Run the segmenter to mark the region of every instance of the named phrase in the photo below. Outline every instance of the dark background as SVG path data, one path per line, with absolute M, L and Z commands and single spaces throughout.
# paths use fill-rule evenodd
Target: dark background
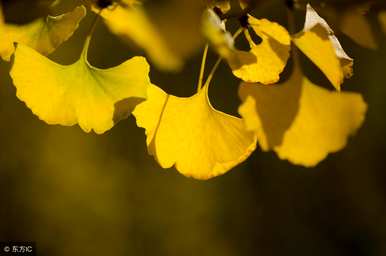
M 369 106 L 366 122 L 343 151 L 331 155 L 315 168 L 310 169 L 299 167 L 278 159 L 274 153 L 263 153 L 258 148 L 247 161 L 225 175 L 208 181 L 197 181 L 180 176 L 174 169 L 162 170 L 146 150 L 144 131 L 136 126 L 133 116 L 119 123 L 104 135 L 86 134 L 78 127 L 49 126 L 39 120 L 15 97 L 15 90 L 8 74 L 11 63 L 0 62 L 0 240 L 35 241 L 40 256 L 95 255 L 218 255 L 227 256 L 246 255 L 349 256 L 386 255 L 386 74 L 386 38 L 377 22 L 376 10 L 369 13 L 368 18 L 379 47 L 375 50 L 363 48 L 344 35 L 338 35 L 344 47 L 355 60 L 355 76 L 344 84 L 344 90 L 361 92 Z M 126 44 L 108 32 L 101 21 L 96 30 L 89 55 L 91 63 L 99 67 L 112 66 L 131 56 L 143 53 L 135 46 Z M 152 68 L 151 74 L 152 82 L 179 96 L 189 96 L 195 91 L 202 46 L 187 61 L 183 71 L 176 73 L 168 73 Z M 239 103 L 237 95 L 238 80 L 233 77 L 228 67 L 224 63 L 216 73 L 210 96 L 216 108 L 235 114 Z M 78 58 L 84 39 L 94 17 L 91 13 L 81 24 L 80 29 L 50 57 L 59 63 L 69 64 Z M 256 11 L 256 16 L 269 18 L 287 25 L 286 8 L 282 1 L 273 1 Z M 46 12 L 45 5 L 31 2 L 32 8 L 9 8 L 9 19 L 25 21 L 27 14 L 32 18 Z M 318 70 L 310 62 L 304 61 L 305 73 L 315 82 L 332 88 Z M 301 10 L 296 13 L 300 29 L 303 19 Z M 156 5 L 168 4 L 166 0 L 161 3 L 149 0 L 146 5 Z M 176 13 L 163 17 L 175 23 Z M 211 52 L 208 63 L 213 63 L 216 56 Z M 356 1 L 344 1 L 347 8 Z

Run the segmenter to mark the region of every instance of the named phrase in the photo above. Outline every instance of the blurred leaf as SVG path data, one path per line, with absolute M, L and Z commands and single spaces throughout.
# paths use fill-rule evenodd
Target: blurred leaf
M 339 13 L 340 21 L 340 28 L 342 32 L 348 36 L 355 42 L 361 46 L 371 49 L 377 49 L 378 47 L 377 43 L 372 31 L 370 23 L 365 15 L 365 11 L 362 6 L 353 7 L 343 12 L 343 14 Z
M 167 44 L 165 40 L 154 25 L 141 5 L 136 5 L 125 7 L 116 4 L 112 9 L 107 8 L 101 11 L 101 15 L 109 29 L 115 34 L 126 40 L 131 40 L 144 49 L 152 61 L 160 68 L 168 70 L 173 70 L 180 69 L 183 63 L 179 56 Z
M 378 18 L 384 33 L 386 34 L 386 11 L 382 11 L 384 12 L 380 12 L 378 16 Z
M 86 14 L 86 10 L 84 6 L 77 7 L 71 12 L 54 17 L 49 15 L 46 19 L 39 19 L 25 25 L 14 25 L 5 23 L 0 9 L 0 34 L 2 34 L 2 39 L 0 42 L 0 54 L 3 60 L 9 61 L 11 56 L 14 52 L 15 49 L 14 44 L 15 42 L 27 45 L 37 50 L 42 54 L 47 55 L 54 51 L 58 46 L 71 37 L 74 32 L 78 27 L 79 23 Z
M 202 29 L 204 34 L 210 43 L 221 57 L 226 59 L 233 58 L 235 54 L 234 44 L 234 40 L 231 34 L 226 29 L 225 22 L 220 19 L 215 12 L 208 8 L 204 13 L 202 21 Z
M 206 7 L 202 0 L 168 0 L 164 1 L 149 1 L 144 3 L 144 7 L 151 18 L 151 21 L 155 26 L 164 39 L 170 49 L 172 49 L 173 53 L 185 62 L 200 50 L 204 42 L 200 24 L 203 12 Z

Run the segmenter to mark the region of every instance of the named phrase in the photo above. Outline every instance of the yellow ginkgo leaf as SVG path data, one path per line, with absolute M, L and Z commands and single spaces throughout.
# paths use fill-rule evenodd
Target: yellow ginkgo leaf
M 325 20 L 319 16 L 315 10 L 308 3 L 307 8 L 305 24 L 303 29 L 304 30 L 293 36 L 293 40 L 296 46 L 322 71 L 337 90 L 340 90 L 345 76 L 347 78 L 352 76 L 353 59 L 346 54 L 334 33 Z
M 246 82 L 259 82 L 265 84 L 271 84 L 277 82 L 280 78 L 280 74 L 283 70 L 289 57 L 290 45 L 290 37 L 286 29 L 278 24 L 264 19 L 260 20 L 249 16 L 248 21 L 252 28 L 262 40 L 261 44 L 256 44 L 252 39 L 246 30 L 245 33 L 251 49 L 250 51 L 245 51 L 237 50 L 234 46 L 234 41 L 229 32 L 226 31 L 225 24 L 213 11 L 210 10 L 205 13 L 203 20 L 203 31 L 206 37 L 222 58 L 226 59 L 231 68 L 234 75 Z
M 254 134 L 245 130 L 243 121 L 239 118 L 215 110 L 211 105 L 208 98 L 208 85 L 206 85 L 196 94 L 187 98 L 176 97 L 168 94 L 156 86 L 149 86 L 148 99 L 137 106 L 133 113 L 139 127 L 145 128 L 149 153 L 156 159 L 163 168 L 169 168 L 174 165 L 181 174 L 198 179 L 208 179 L 223 174 L 247 158 L 255 148 L 256 142 Z
M 202 27 L 203 33 L 206 37 L 211 45 L 216 51 L 219 55 L 230 63 L 234 66 L 240 67 L 249 63 L 256 63 L 256 56 L 249 52 L 237 50 L 234 45 L 234 39 L 230 33 L 226 29 L 225 22 L 221 20 L 217 14 L 209 9 L 204 12 L 202 23 Z M 234 37 L 237 37 L 241 30 L 235 34 Z
M 133 5 L 125 7 L 120 5 L 117 5 L 112 8 L 103 9 L 101 15 L 111 32 L 126 40 L 132 41 L 145 50 L 147 54 L 154 63 L 156 65 L 160 68 L 168 70 L 176 70 L 181 68 L 183 62 L 179 56 L 174 53 L 172 49 L 169 48 L 161 34 L 157 30 L 154 25 L 149 19 L 141 5 Z
M 74 32 L 78 27 L 79 23 L 86 14 L 86 10 L 84 6 L 78 6 L 72 12 L 57 16 L 49 16 L 45 19 L 41 18 L 24 25 L 18 25 L 6 24 L 2 15 L 2 11 L 0 9 L 0 33 L 2 37 L 0 41 L 0 55 L 3 60 L 9 61 L 15 49 L 14 44 L 15 42 L 27 45 L 37 50 L 42 54 L 47 55 L 54 51 L 58 46 L 71 37 Z
M 79 60 L 72 65 L 60 65 L 43 56 L 33 49 L 18 43 L 15 53 L 14 64 L 10 73 L 17 91 L 17 97 L 21 100 L 42 120 L 50 124 L 58 124 L 68 126 L 78 123 L 81 128 L 87 132 L 93 131 L 100 134 L 112 128 L 119 115 L 127 114 L 142 100 L 146 98 L 147 88 L 151 83 L 148 76 L 149 66 L 144 57 L 135 57 L 115 67 L 104 69 L 99 69 L 92 66 L 87 62 L 87 54 L 90 38 L 88 38 L 83 51 Z
M 278 81 L 281 73 L 284 69 L 289 58 L 290 44 L 290 37 L 286 29 L 277 23 L 264 19 L 257 19 L 249 15 L 248 21 L 254 31 L 262 40 L 260 44 L 256 44 L 251 37 L 247 36 L 247 39 L 251 48 L 250 53 L 255 57 L 256 61 L 251 61 L 250 55 L 246 55 L 245 52 L 239 51 L 236 53 L 238 58 L 227 59 L 234 75 L 246 82 L 258 82 L 264 84 L 272 84 Z
M 378 18 L 381 26 L 385 34 L 386 34 L 386 11 L 382 11 L 384 12 L 380 12 L 378 15 Z
M 343 92 L 331 92 L 312 83 L 303 75 L 300 68 L 296 68 L 288 81 L 273 87 L 259 86 L 255 84 L 242 83 L 239 92 L 243 102 L 238 110 L 245 122 L 247 129 L 256 133 L 261 148 L 265 151 L 274 150 L 281 159 L 286 159 L 295 164 L 311 167 L 319 163 L 330 153 L 338 151 L 345 147 L 348 137 L 355 132 L 363 123 L 367 107 L 360 94 Z

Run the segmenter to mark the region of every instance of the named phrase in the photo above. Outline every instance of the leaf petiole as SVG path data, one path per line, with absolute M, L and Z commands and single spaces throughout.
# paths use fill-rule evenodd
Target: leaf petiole
M 220 58 L 218 58 L 212 69 L 209 74 L 207 79 L 204 85 L 208 85 L 211 81 L 218 67 L 222 60 L 221 56 Z M 234 40 L 244 31 L 244 28 L 241 27 L 235 32 L 233 36 L 232 36 Z M 201 88 L 200 86 L 199 88 Z
M 203 84 L 204 75 L 206 62 L 208 50 L 209 47 L 208 44 L 206 44 L 204 50 L 202 58 L 201 66 L 200 71 L 198 83 L 197 90 L 197 92 L 199 92 Z

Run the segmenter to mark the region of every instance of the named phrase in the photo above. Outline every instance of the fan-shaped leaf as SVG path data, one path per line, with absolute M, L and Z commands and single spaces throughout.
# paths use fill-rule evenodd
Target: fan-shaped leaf
M 16 47 L 14 64 L 10 73 L 17 91 L 17 96 L 41 119 L 49 124 L 59 124 L 69 126 L 78 123 L 83 130 L 87 132 L 93 130 L 97 133 L 102 133 L 108 130 L 113 126 L 118 114 L 122 115 L 121 107 L 125 107 L 123 115 L 130 111 L 141 100 L 145 99 L 147 94 L 147 87 L 151 84 L 148 76 L 149 66 L 144 57 L 135 57 L 115 67 L 107 69 L 99 69 L 90 65 L 87 60 L 87 51 L 90 38 L 85 45 L 81 58 L 72 65 L 63 66 L 56 63 L 43 56 L 28 46 L 20 44 Z
M 137 126 L 145 128 L 149 153 L 156 159 L 163 168 L 169 168 L 175 165 L 176 169 L 184 175 L 198 179 L 208 179 L 223 174 L 247 158 L 255 148 L 256 142 L 254 134 L 245 130 L 242 120 L 218 111 L 211 106 L 207 94 L 208 85 L 206 85 L 196 94 L 187 98 L 176 97 L 168 94 L 156 86 L 149 87 L 148 99 L 137 106 L 133 113 L 137 121 Z
M 293 163 L 310 167 L 315 165 L 325 158 L 328 154 L 342 149 L 346 145 L 348 136 L 354 133 L 363 123 L 366 110 L 366 104 L 358 93 L 336 92 L 331 92 L 312 83 L 303 75 L 299 68 L 296 68 L 290 79 L 282 84 L 272 87 L 268 87 L 244 83 L 240 85 L 239 93 L 244 103 L 239 107 L 239 112 L 245 121 L 247 129 L 255 132 L 261 147 L 264 151 L 273 150 L 278 154 L 281 159 L 286 159 Z

